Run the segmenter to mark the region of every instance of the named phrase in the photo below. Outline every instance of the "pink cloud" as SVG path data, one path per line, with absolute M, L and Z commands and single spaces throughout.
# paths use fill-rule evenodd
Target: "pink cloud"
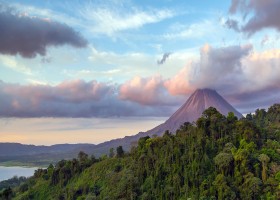
M 136 102 L 142 105 L 169 105 L 174 103 L 175 99 L 175 98 L 170 95 L 166 89 L 164 79 L 160 76 L 153 76 L 151 77 L 143 78 L 139 77 L 135 77 L 121 85 L 119 89 L 119 95 L 120 99 L 124 100 L 128 100 L 134 102 Z
M 192 86 L 189 80 L 190 74 L 189 70 L 191 69 L 189 68 L 191 67 L 187 66 L 182 69 L 173 77 L 164 81 L 164 85 L 171 95 L 187 95 L 194 91 L 195 88 Z

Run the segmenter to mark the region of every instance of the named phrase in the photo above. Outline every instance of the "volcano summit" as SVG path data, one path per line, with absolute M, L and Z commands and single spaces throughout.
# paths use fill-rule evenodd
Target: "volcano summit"
M 205 88 L 207 89 L 197 89 L 181 107 L 164 123 L 146 132 L 149 134 L 154 134 L 159 135 L 163 134 L 166 129 L 174 133 L 184 122 L 194 122 L 202 115 L 203 111 L 210 107 L 214 107 L 222 114 L 226 116 L 229 112 L 233 112 L 238 118 L 242 118 L 242 114 L 240 113 L 232 106 L 221 96 L 214 90 Z

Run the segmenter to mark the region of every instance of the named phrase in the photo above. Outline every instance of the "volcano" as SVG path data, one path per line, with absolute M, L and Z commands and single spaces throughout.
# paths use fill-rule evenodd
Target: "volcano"
M 146 132 L 149 134 L 161 135 L 167 130 L 174 133 L 184 122 L 195 122 L 202 115 L 203 111 L 210 107 L 214 107 L 223 115 L 227 116 L 229 112 L 233 112 L 238 118 L 242 118 L 242 114 L 240 113 L 231 105 L 220 95 L 214 90 L 206 88 L 207 89 L 197 89 L 181 107 L 164 123 Z
M 233 112 L 239 119 L 243 116 L 221 96 L 214 90 L 210 89 L 197 89 L 189 98 L 169 119 L 162 124 L 150 130 L 145 132 L 141 132 L 135 135 L 131 136 L 127 136 L 123 138 L 116 139 L 99 144 L 94 147 L 92 153 L 98 156 L 108 153 L 110 148 L 115 148 L 121 145 L 125 150 L 129 150 L 132 145 L 138 141 L 141 137 L 157 135 L 159 136 L 163 135 L 166 130 L 168 130 L 174 134 L 179 127 L 185 122 L 195 122 L 202 114 L 204 110 L 210 107 L 214 107 L 221 113 L 226 116 L 227 116 L 229 112 Z

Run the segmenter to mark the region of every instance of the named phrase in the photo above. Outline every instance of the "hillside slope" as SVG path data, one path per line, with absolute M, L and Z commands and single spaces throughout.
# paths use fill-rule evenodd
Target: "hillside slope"
M 85 153 L 80 153 L 78 159 L 66 161 L 60 161 L 55 167 L 51 166 L 44 170 L 38 170 L 33 177 L 19 187 L 12 190 L 7 189 L 1 194 L 16 199 L 127 199 L 215 199 L 219 200 L 228 199 L 252 199 L 256 200 L 265 199 L 280 199 L 280 104 L 271 107 L 268 111 L 262 110 L 257 110 L 255 115 L 248 115 L 244 118 L 239 120 L 231 114 L 227 117 L 221 115 L 215 108 L 210 108 L 205 111 L 202 117 L 197 120 L 197 126 L 186 124 L 174 135 L 166 133 L 161 137 L 152 138 L 148 137 L 141 138 L 138 142 L 138 146 L 129 153 L 125 154 L 118 148 L 115 155 L 111 154 L 112 158 L 104 157 L 100 159 L 89 157 Z

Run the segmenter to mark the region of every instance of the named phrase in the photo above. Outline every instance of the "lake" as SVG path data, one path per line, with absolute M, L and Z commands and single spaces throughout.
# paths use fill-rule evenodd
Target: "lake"
M 33 175 L 35 170 L 39 168 L 25 167 L 17 167 L 19 166 L 12 167 L 8 167 L 0 166 L 0 181 L 6 180 L 13 177 L 14 176 L 23 176 L 28 177 Z

